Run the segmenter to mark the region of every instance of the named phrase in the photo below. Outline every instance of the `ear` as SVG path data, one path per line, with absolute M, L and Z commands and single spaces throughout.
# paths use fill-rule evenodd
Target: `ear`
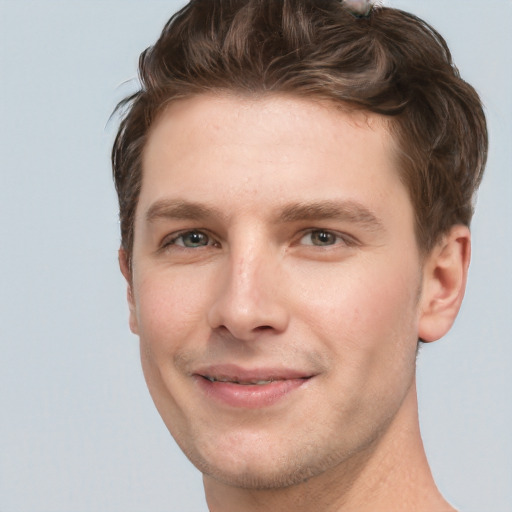
M 118 252 L 118 259 L 121 272 L 126 280 L 127 284 L 127 300 L 129 308 L 129 325 L 131 330 L 134 334 L 138 334 L 138 325 L 136 311 L 136 307 L 133 292 L 133 285 L 131 269 L 127 252 L 121 247 Z
M 468 227 L 460 225 L 455 225 L 434 248 L 426 259 L 423 270 L 423 287 L 420 301 L 419 338 L 426 342 L 434 341 L 445 335 L 452 326 L 460 308 L 464 294 L 466 284 L 471 252 L 471 239 Z

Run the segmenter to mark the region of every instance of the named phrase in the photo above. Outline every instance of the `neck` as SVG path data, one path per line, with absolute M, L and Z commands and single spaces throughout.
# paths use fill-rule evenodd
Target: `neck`
M 280 489 L 258 490 L 232 487 L 205 475 L 204 482 L 206 497 L 210 512 L 261 512 L 271 510 L 275 512 L 285 512 L 292 510 L 299 512 L 315 510 L 325 512 L 373 512 L 377 510 L 392 510 L 396 512 L 432 512 L 455 512 L 438 491 L 429 468 L 420 434 L 417 409 L 416 388 L 413 384 L 399 411 L 384 433 L 369 447 L 338 466 L 298 485 Z

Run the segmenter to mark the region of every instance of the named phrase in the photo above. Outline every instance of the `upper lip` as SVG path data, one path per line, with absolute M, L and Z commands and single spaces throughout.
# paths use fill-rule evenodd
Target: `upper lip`
M 311 372 L 286 368 L 268 367 L 250 368 L 245 368 L 231 364 L 221 364 L 201 367 L 192 373 L 199 376 L 212 380 L 241 383 L 253 383 L 267 381 L 302 379 L 306 379 L 314 376 Z

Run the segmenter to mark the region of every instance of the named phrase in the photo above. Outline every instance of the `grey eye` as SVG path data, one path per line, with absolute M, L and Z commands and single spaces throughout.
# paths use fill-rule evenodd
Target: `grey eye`
M 326 246 L 333 245 L 337 243 L 340 237 L 333 233 L 329 231 L 323 230 L 314 230 L 304 235 L 301 241 L 306 245 L 321 246 Z
M 210 241 L 209 237 L 205 234 L 199 231 L 189 231 L 191 232 L 184 233 L 175 239 L 174 243 L 188 248 L 194 248 L 201 247 L 209 245 Z

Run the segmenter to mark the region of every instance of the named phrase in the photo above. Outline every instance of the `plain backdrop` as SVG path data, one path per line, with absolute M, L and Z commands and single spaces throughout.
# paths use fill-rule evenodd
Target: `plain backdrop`
M 116 199 L 110 175 L 109 153 L 117 122 L 107 122 L 116 102 L 135 88 L 137 55 L 155 40 L 166 21 L 182 2 L 167 0 L 0 0 L 0 512 L 206 512 L 201 478 L 172 441 L 151 402 L 140 370 L 137 339 L 128 331 L 125 286 L 117 268 L 116 253 L 119 241 Z M 465 303 L 454 328 L 445 339 L 422 348 L 419 359 L 419 388 L 422 430 L 434 475 L 444 495 L 464 512 L 503 512 L 512 511 L 512 345 L 511 341 L 512 293 L 512 178 L 512 0 L 391 0 L 385 3 L 408 10 L 430 21 L 447 39 L 463 77 L 475 86 L 484 100 L 489 123 L 491 147 L 487 172 L 480 192 L 473 227 L 473 258 Z

